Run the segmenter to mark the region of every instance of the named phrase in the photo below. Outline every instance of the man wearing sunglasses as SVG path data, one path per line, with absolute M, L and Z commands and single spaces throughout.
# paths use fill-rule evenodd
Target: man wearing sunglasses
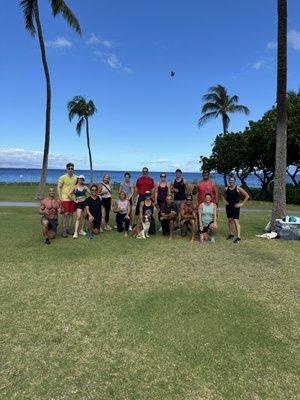
M 139 216 L 140 212 L 140 203 L 145 200 L 145 193 L 149 191 L 152 197 L 153 195 L 154 187 L 155 187 L 153 179 L 149 176 L 149 172 L 147 167 L 142 168 L 142 176 L 140 176 L 137 180 L 135 189 L 135 193 L 137 197 L 137 202 L 135 212 L 135 216 Z
M 73 218 L 73 214 L 76 210 L 76 203 L 70 195 L 72 188 L 76 185 L 77 181 L 77 177 L 74 173 L 74 164 L 69 162 L 66 166 L 67 173 L 61 176 L 58 181 L 57 191 L 60 199 L 62 203 L 63 210 L 62 227 L 62 236 L 67 238 L 68 234 L 73 234 L 71 229 Z

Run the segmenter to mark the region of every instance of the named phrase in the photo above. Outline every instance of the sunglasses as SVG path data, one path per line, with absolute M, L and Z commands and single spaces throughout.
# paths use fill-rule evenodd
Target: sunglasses
M 68 167 L 68 170 L 74 170 L 74 168 L 72 167 Z
M 162 175 L 159 177 L 163 178 L 166 178 L 166 175 Z

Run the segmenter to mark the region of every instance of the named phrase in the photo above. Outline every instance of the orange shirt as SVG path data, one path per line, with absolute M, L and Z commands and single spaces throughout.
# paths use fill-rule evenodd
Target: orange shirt
M 209 180 L 206 181 L 202 180 L 197 184 L 198 194 L 198 204 L 200 204 L 204 202 L 205 200 L 205 195 L 206 193 L 210 193 L 212 197 L 212 203 L 217 203 L 218 201 L 217 196 L 217 192 L 215 183 L 213 181 Z

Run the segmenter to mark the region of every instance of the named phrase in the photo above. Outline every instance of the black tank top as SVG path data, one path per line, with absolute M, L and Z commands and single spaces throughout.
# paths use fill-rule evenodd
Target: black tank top
M 234 189 L 232 189 L 232 190 L 228 187 L 226 191 L 226 200 L 228 201 L 229 205 L 230 206 L 234 206 L 234 205 L 239 203 L 240 201 L 240 196 L 237 189 L 237 187 L 236 185 Z
M 168 193 L 168 188 L 167 184 L 165 187 L 160 187 L 162 186 L 158 185 L 158 189 L 157 200 L 161 202 L 166 200 L 166 197 Z
M 143 215 L 147 215 L 146 214 L 150 217 L 154 216 L 153 215 L 154 209 L 152 202 L 150 205 L 147 206 L 144 202 L 143 209 Z
M 182 179 L 178 182 L 175 178 L 173 185 L 173 188 L 178 189 L 178 192 L 174 192 L 174 200 L 185 200 L 186 196 L 185 189 L 185 184 L 183 178 L 180 178 Z

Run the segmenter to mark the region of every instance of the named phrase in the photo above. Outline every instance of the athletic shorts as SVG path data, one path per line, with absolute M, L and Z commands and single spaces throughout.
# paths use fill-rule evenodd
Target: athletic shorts
M 43 226 L 43 221 L 45 221 L 45 219 L 48 223 L 48 229 L 51 231 L 56 233 L 57 232 L 58 220 L 56 219 L 48 219 L 48 218 L 44 216 L 43 215 L 41 219 L 41 223 Z
M 206 233 L 209 231 L 211 223 L 212 225 L 213 223 L 213 221 L 211 221 L 206 227 L 205 225 L 201 231 L 200 229 L 200 232 L 201 234 Z
M 76 210 L 76 203 L 73 201 L 62 201 L 62 204 L 64 213 L 74 213 Z
M 230 205 L 226 205 L 226 214 L 228 219 L 239 219 L 240 212 L 240 208 L 235 207 Z
M 85 201 L 80 202 L 76 203 L 76 209 L 79 209 L 84 210 L 85 206 Z

